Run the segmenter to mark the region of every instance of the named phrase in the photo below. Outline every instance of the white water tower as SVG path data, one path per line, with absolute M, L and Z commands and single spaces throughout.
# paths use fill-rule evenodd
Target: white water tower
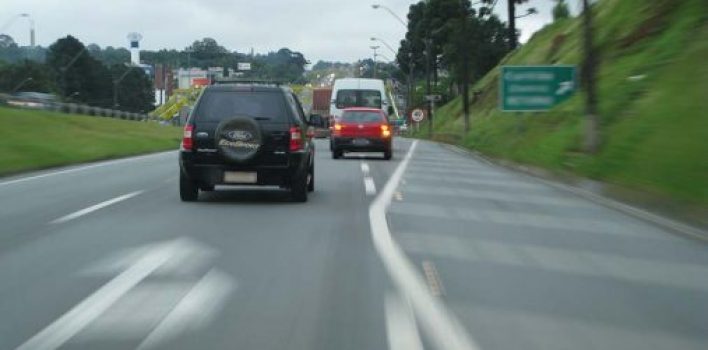
M 132 65 L 140 65 L 140 52 L 139 43 L 142 39 L 142 35 L 136 32 L 132 32 L 127 35 L 127 39 L 128 39 L 130 44 L 131 60 Z

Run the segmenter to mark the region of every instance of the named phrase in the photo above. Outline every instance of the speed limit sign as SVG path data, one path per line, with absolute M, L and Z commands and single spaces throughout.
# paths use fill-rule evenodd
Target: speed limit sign
M 424 119 L 425 115 L 424 111 L 421 109 L 416 109 L 412 111 L 411 116 L 412 120 L 416 122 L 420 122 Z

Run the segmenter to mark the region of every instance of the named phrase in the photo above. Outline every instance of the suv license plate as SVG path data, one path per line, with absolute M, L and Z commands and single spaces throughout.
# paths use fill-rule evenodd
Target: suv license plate
M 237 172 L 225 171 L 224 174 L 224 182 L 229 183 L 257 183 L 257 172 Z
M 368 139 L 364 139 L 358 138 L 360 139 L 355 139 L 352 141 L 354 145 L 360 146 L 364 146 L 369 145 L 370 141 Z

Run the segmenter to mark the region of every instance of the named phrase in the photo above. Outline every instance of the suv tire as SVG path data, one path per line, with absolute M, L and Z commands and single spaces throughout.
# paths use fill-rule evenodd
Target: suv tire
M 307 172 L 302 173 L 304 174 L 299 174 L 295 176 L 292 180 L 291 189 L 291 193 L 292 199 L 296 202 L 307 202 L 308 193 Z
M 193 202 L 198 200 L 198 194 L 199 190 L 196 184 L 192 181 L 187 178 L 184 174 L 180 173 L 180 180 L 179 178 L 180 186 L 180 197 L 182 201 L 187 202 Z
M 312 164 L 309 169 L 308 174 L 309 180 L 307 188 L 308 193 L 309 192 L 313 192 L 315 189 L 315 179 L 314 164 Z
M 386 160 L 390 160 L 392 157 L 392 152 L 391 150 L 388 150 L 384 151 L 384 159 Z
M 338 159 L 342 157 L 343 153 L 342 151 L 335 148 L 332 151 L 332 158 L 334 159 Z

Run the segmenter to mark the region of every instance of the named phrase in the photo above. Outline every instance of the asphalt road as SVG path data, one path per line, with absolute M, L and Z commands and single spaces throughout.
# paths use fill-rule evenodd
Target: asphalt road
M 281 190 L 239 189 L 203 194 L 197 203 L 181 203 L 178 198 L 176 153 L 172 152 L 0 179 L 0 349 L 153 349 L 694 349 L 705 349 L 708 339 L 708 246 L 530 178 L 485 163 L 435 144 L 397 139 L 393 161 L 355 157 L 332 161 L 325 142 L 319 142 L 316 163 L 316 191 L 305 204 L 291 203 Z

